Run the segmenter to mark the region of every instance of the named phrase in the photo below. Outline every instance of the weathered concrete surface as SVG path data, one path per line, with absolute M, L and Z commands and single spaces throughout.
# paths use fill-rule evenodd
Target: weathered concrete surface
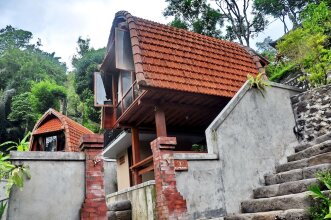
M 222 197 L 223 191 L 221 180 L 221 171 L 218 160 L 190 160 L 189 163 L 189 168 L 187 172 L 176 172 L 177 189 L 186 200 L 187 204 L 188 212 L 190 216 L 190 219 L 209 218 L 217 217 L 225 215 L 225 210 L 223 204 Z
M 279 172 L 283 172 L 295 169 L 299 169 L 301 168 L 308 167 L 321 164 L 326 164 L 330 163 L 331 159 L 331 152 L 327 152 L 329 153 L 323 153 L 309 158 L 305 158 L 297 161 L 287 162 L 289 163 L 279 165 L 276 167 L 276 171 Z
M 278 184 L 287 182 L 300 180 L 305 179 L 313 178 L 315 177 L 315 173 L 320 171 L 329 170 L 331 169 L 331 164 L 322 164 L 318 165 L 307 167 L 301 169 L 297 169 L 279 173 L 275 174 L 266 175 L 265 178 L 265 184 L 267 185 Z
M 105 194 L 107 195 L 111 193 L 113 193 L 117 191 L 117 179 L 116 181 L 117 175 L 117 167 L 116 169 L 117 164 L 115 160 L 104 160 L 104 177 L 105 185 L 104 183 L 105 189 Z
M 65 219 L 80 220 L 79 212 L 84 199 L 85 168 L 84 159 L 85 157 L 83 153 L 52 152 L 52 155 L 47 152 L 10 152 L 15 163 L 22 163 L 29 166 L 32 178 L 26 181 L 22 191 L 13 189 L 10 197 L 8 211 L 8 220 L 43 219 L 52 220 Z M 52 157 L 49 161 L 44 159 L 48 157 Z
M 308 214 L 306 210 L 302 209 L 289 209 L 291 210 L 279 211 L 274 211 L 266 212 L 254 213 L 238 214 L 224 218 L 226 220 L 270 220 L 281 219 L 288 220 L 286 219 L 304 220 L 308 220 L 310 219 Z
M 188 210 L 193 218 L 214 217 L 218 214 L 222 215 L 239 212 L 241 201 L 249 199 L 253 197 L 253 189 L 264 185 L 264 174 L 275 172 L 275 164 L 285 163 L 287 156 L 294 152 L 293 147 L 288 145 L 288 143 L 298 144 L 295 136 L 293 132 L 293 127 L 295 123 L 290 100 L 290 97 L 298 93 L 297 89 L 273 83 L 271 87 L 267 87 L 263 97 L 257 89 L 249 89 L 249 85 L 245 84 L 244 86 L 223 110 L 206 131 L 208 150 L 208 154 L 218 154 L 219 160 L 198 160 L 189 160 L 189 172 L 176 173 L 177 186 L 179 190 L 187 200 Z
M 2 201 L 8 204 L 8 199 L 7 201 L 8 196 L 6 194 L 6 187 L 7 181 L 5 180 L 0 180 L 0 202 Z M 3 215 L 1 220 L 6 220 L 7 212 L 7 208 L 6 208 Z M 8 205 L 7 206 L 8 208 Z
M 110 206 L 112 202 L 127 200 L 131 200 L 132 210 L 132 220 L 142 220 L 140 219 L 148 220 L 152 220 L 156 219 L 155 207 L 156 201 L 155 185 L 155 181 L 148 181 L 130 188 L 111 194 L 106 196 L 107 205 Z
M 309 207 L 313 199 L 312 198 L 308 196 L 308 192 L 302 192 L 304 193 L 293 194 L 275 197 L 267 198 L 255 199 L 253 200 L 243 201 L 241 205 L 242 209 L 242 212 L 247 213 L 251 213 L 262 212 L 279 210 L 296 209 L 305 209 Z
M 254 189 L 254 198 L 265 198 L 278 196 L 292 194 L 308 191 L 308 187 L 313 184 L 317 184 L 319 183 L 316 178 L 313 178 L 309 179 L 305 179 L 297 181 L 289 182 L 287 182 L 279 184 L 272 185 L 260 187 L 256 189 Z

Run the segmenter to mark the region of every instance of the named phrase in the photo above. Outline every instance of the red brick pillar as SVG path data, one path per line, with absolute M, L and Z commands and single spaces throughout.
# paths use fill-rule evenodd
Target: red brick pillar
M 175 171 L 174 164 L 174 155 L 173 151 L 175 148 L 176 142 L 176 138 L 172 137 L 159 137 L 152 142 L 151 141 L 151 146 L 153 154 L 154 172 L 155 176 L 156 192 L 156 205 L 158 220 L 175 219 L 187 219 L 187 210 L 186 201 L 183 197 L 178 191 L 176 187 Z
M 104 140 L 102 135 L 90 134 L 88 135 L 83 135 L 81 139 L 81 143 L 80 148 L 85 153 L 86 157 L 85 164 L 85 199 L 81 209 L 81 220 L 107 220 L 107 209 L 105 197 L 104 182 L 104 175 L 103 160 L 99 157 L 103 149 L 103 144 Z

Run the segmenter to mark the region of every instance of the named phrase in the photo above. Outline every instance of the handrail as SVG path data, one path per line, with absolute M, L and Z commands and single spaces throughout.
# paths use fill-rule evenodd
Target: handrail
M 116 106 L 117 108 L 122 101 L 123 103 L 123 101 L 130 91 L 133 91 L 134 86 L 137 82 L 138 81 L 134 81 L 132 84 L 122 97 L 120 101 L 119 101 Z M 133 95 L 133 99 L 134 101 L 134 97 Z
M 130 167 L 130 169 L 136 169 L 143 166 L 151 163 L 152 161 L 153 163 L 153 155 L 150 156 L 137 163 Z

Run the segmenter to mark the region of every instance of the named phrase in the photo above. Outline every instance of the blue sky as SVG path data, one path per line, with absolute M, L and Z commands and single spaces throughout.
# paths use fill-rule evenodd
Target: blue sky
M 98 48 L 106 46 L 109 33 L 115 13 L 120 10 L 125 10 L 136 16 L 162 23 L 168 23 L 170 19 L 166 20 L 161 13 L 167 5 L 164 0 L 0 0 L 0 29 L 10 24 L 14 27 L 30 31 L 34 34 L 34 39 L 40 38 L 43 45 L 42 49 L 51 52 L 56 52 L 56 56 L 61 56 L 63 62 L 69 63 L 73 55 L 76 51 L 76 41 L 80 35 L 84 38 L 89 37 L 91 40 L 91 44 L 94 48 Z M 275 40 L 283 34 L 283 28 L 281 22 L 273 22 L 269 28 L 252 41 L 251 46 L 254 47 L 256 41 L 262 41 L 265 37 L 270 36 Z

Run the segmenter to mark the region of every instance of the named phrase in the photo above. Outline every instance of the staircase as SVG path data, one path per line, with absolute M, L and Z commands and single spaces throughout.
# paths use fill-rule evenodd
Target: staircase
M 253 190 L 253 199 L 241 202 L 241 214 L 236 214 L 230 215 L 224 218 L 226 220 L 244 220 L 248 219 L 253 220 L 302 220 L 309 219 L 306 208 L 310 206 L 311 198 L 307 196 L 307 187 L 313 183 L 318 183 L 314 176 L 317 171 L 327 170 L 331 170 L 331 132 L 315 139 L 314 141 L 302 144 L 295 147 L 295 154 L 288 156 L 288 162 L 284 164 L 277 166 L 275 174 L 265 176 L 265 186 Z

